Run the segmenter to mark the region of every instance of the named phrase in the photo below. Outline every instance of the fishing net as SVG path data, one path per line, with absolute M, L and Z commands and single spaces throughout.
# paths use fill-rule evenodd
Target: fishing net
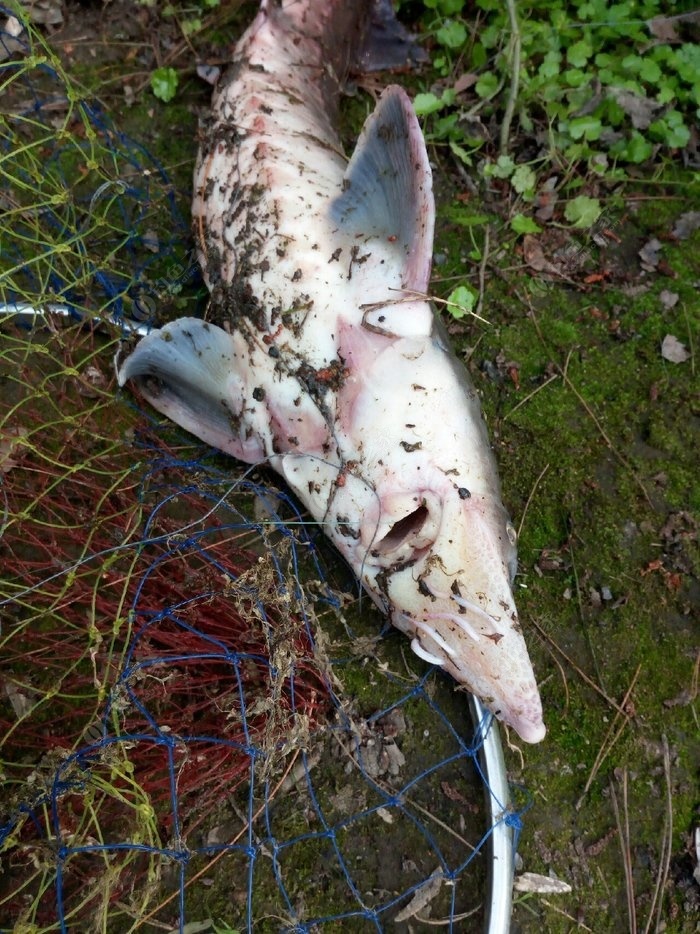
M 475 730 L 466 696 L 419 661 L 359 595 L 353 578 L 271 475 L 248 469 L 202 446 L 115 391 L 113 358 L 129 334 L 176 313 L 185 294 L 189 311 L 206 300 L 192 263 L 185 204 L 161 165 L 73 83 L 42 36 L 18 9 L 0 8 L 0 245 L 0 615 L 0 859 L 0 928 L 19 931 L 119 931 L 349 930 L 407 929 L 431 918 L 458 930 L 506 929 L 509 885 L 498 910 L 487 893 L 494 846 L 507 881 L 510 868 L 510 833 L 520 822 L 503 783 L 494 783 L 499 748 L 486 720 Z

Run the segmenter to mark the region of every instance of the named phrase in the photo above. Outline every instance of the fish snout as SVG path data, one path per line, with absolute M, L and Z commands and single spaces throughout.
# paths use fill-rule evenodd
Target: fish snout
M 538 743 L 545 735 L 540 696 L 505 572 L 498 588 L 493 585 L 489 597 L 482 593 L 474 593 L 455 577 L 451 583 L 439 569 L 434 569 L 413 583 L 413 588 L 396 586 L 402 576 L 406 585 L 411 568 L 394 577 L 390 595 L 394 607 L 393 620 L 395 625 L 409 636 L 414 653 L 424 661 L 440 666 L 458 682 L 480 698 L 497 718 L 513 728 L 525 742 Z

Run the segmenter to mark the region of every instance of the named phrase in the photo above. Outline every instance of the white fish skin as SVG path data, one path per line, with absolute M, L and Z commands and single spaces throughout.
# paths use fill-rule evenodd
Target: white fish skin
M 133 378 L 154 407 L 204 441 L 249 463 L 267 463 L 280 473 L 344 556 L 378 607 L 408 636 L 418 656 L 440 665 L 529 743 L 541 741 L 545 733 L 538 690 L 510 589 L 517 564 L 514 529 L 502 504 L 498 477 L 475 389 L 451 349 L 425 295 L 429 285 L 434 219 L 431 173 L 422 135 L 407 94 L 398 86 L 387 87 L 367 121 L 350 161 L 345 160 L 334 124 L 339 84 L 352 51 L 342 38 L 358 34 L 367 6 L 322 0 L 283 0 L 281 6 L 266 2 L 235 50 L 233 71 L 216 92 L 196 167 L 193 214 L 203 270 L 212 294 L 212 309 L 224 327 L 191 318 L 177 320 L 143 339 L 119 370 L 120 385 Z

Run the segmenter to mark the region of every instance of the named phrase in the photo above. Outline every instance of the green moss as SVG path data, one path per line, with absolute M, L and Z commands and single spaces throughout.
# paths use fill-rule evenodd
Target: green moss
M 628 775 L 631 846 L 639 917 L 646 918 L 656 877 L 666 805 L 661 737 L 670 744 L 675 835 L 670 846 L 677 855 L 683 852 L 682 828 L 689 826 L 694 807 L 691 759 L 697 754 L 697 719 L 692 704 L 669 704 L 691 685 L 694 661 L 691 610 L 698 572 L 697 528 L 689 518 L 677 535 L 664 529 L 671 515 L 698 509 L 697 440 L 693 442 L 693 397 L 697 384 L 691 361 L 676 366 L 661 357 L 662 337 L 671 332 L 688 346 L 697 327 L 697 245 L 692 241 L 672 245 L 665 237 L 663 253 L 678 279 L 649 275 L 649 290 L 631 297 L 613 286 L 585 296 L 556 285 L 537 290 L 533 311 L 520 302 L 521 314 L 515 314 L 503 280 L 488 279 L 484 307 L 492 325 L 482 331 L 472 363 L 494 434 L 506 498 L 517 520 L 528 503 L 520 543 L 519 605 L 536 669 L 540 675 L 549 736 L 541 746 L 524 750 L 524 771 L 515 755 L 508 758 L 515 777 L 524 781 L 533 797 L 520 847 L 525 869 L 544 872 L 551 868 L 574 885 L 572 896 L 550 899 L 569 919 L 532 897 L 517 900 L 515 917 L 522 930 L 568 931 L 577 916 L 593 931 L 623 928 L 627 923 L 624 879 L 612 800 L 611 784 L 622 808 L 621 782 Z M 664 202 L 659 213 L 649 207 L 636 215 L 636 225 L 645 238 L 666 230 L 681 206 Z M 504 373 L 499 384 L 480 377 L 480 362 L 499 357 L 518 365 L 519 387 Z M 611 747 L 622 719 L 609 701 L 582 679 L 585 674 L 614 704 L 621 704 L 638 669 L 637 681 L 631 696 L 630 719 Z M 671 931 L 690 930 L 678 895 L 668 895 L 664 913 Z M 535 570 L 545 548 L 558 559 L 558 569 Z M 664 288 L 679 293 L 677 306 L 666 310 L 658 296 Z M 608 749 L 586 795 L 582 792 L 602 751 Z M 671 900 L 676 902 L 677 922 L 672 922 Z M 602 588 L 610 588 L 611 600 L 601 599 Z

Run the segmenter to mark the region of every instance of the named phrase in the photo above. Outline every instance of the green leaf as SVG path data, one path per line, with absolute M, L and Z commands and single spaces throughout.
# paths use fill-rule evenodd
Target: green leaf
M 190 36 L 202 30 L 202 20 L 198 17 L 191 17 L 181 21 L 181 26 L 184 36 Z
M 637 74 L 640 72 L 644 62 L 641 56 L 632 54 L 631 55 L 625 56 L 620 63 L 622 68 L 627 71 Z
M 425 93 L 418 93 L 413 100 L 413 105 L 415 113 L 419 116 L 424 116 L 436 112 L 443 108 L 444 104 L 443 100 L 439 98 L 431 92 Z
M 580 40 L 569 47 L 567 54 L 567 59 L 570 64 L 577 68 L 581 68 L 585 66 L 593 53 L 592 45 L 586 40 Z
M 603 129 L 601 120 L 592 116 L 584 116 L 572 119 L 569 123 L 569 133 L 574 141 L 583 138 L 590 141 L 599 139 Z
M 497 21 L 482 29 L 480 33 L 480 40 L 485 49 L 497 48 L 502 38 L 502 24 Z
M 559 51 L 550 51 L 545 56 L 543 61 L 538 70 L 538 74 L 545 78 L 552 78 L 558 76 L 560 70 L 561 54 Z
M 506 155 L 500 155 L 495 164 L 487 165 L 484 170 L 486 175 L 502 179 L 510 178 L 515 170 L 515 164 L 512 158 Z
M 439 5 L 441 13 L 445 16 L 452 16 L 461 12 L 464 6 L 464 0 L 440 0 Z
M 567 203 L 564 214 L 566 219 L 575 227 L 580 228 L 588 228 L 592 226 L 601 214 L 602 208 L 598 199 L 584 195 L 580 195 Z
M 478 71 L 479 69 L 483 68 L 487 60 L 487 52 L 481 42 L 476 42 L 473 46 L 471 52 L 471 67 L 474 71 Z
M 645 81 L 652 84 L 657 84 L 661 77 L 661 69 L 655 62 L 648 58 L 642 60 L 642 65 L 639 71 L 640 78 Z
M 175 96 L 179 80 L 177 71 L 171 67 L 162 67 L 157 69 L 152 73 L 150 82 L 153 94 L 159 99 L 166 103 L 172 100 Z
M 517 234 L 533 234 L 541 232 L 542 228 L 531 218 L 519 213 L 512 218 L 510 222 L 511 229 Z
M 620 152 L 621 157 L 628 161 L 639 164 L 647 160 L 651 155 L 653 151 L 653 145 L 646 139 L 639 132 L 635 131 L 627 143 Z
M 473 312 L 476 302 L 477 296 L 471 289 L 466 286 L 459 286 L 450 293 L 447 300 L 448 304 L 447 307 L 450 314 L 456 319 L 460 319 Z
M 690 132 L 683 121 L 682 116 L 678 111 L 671 110 L 665 116 L 665 117 L 650 124 L 649 129 L 649 134 L 654 138 L 670 148 L 683 148 L 688 144 L 690 137 Z
M 578 68 L 572 68 L 565 71 L 562 76 L 565 82 L 572 88 L 577 88 L 590 85 L 590 74 Z
M 465 26 L 462 22 L 455 20 L 445 20 L 442 27 L 437 30 L 436 37 L 439 43 L 444 46 L 451 49 L 457 49 L 463 46 L 466 41 L 467 33 Z
M 468 151 L 453 141 L 450 141 L 449 146 L 453 154 L 464 164 L 468 166 L 471 166 L 473 162 L 471 155 Z
M 528 194 L 532 195 L 536 184 L 536 177 L 535 173 L 529 165 L 519 165 L 515 170 L 511 178 L 511 184 L 517 193 L 524 196 Z
M 485 72 L 479 79 L 475 86 L 475 90 L 478 96 L 483 99 L 489 98 L 497 92 L 499 85 L 499 77 L 493 72 Z
M 450 137 L 455 129 L 459 118 L 459 114 L 454 112 L 442 117 L 435 119 L 433 135 L 439 139 L 445 139 Z

